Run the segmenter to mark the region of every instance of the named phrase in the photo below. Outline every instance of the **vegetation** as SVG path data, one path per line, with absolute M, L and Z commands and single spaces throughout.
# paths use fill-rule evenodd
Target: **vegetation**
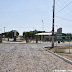
M 41 31 L 33 30 L 35 31 L 23 32 L 23 37 L 26 39 L 32 39 L 30 40 L 37 39 L 38 38 L 39 40 L 39 36 L 35 36 L 36 33 L 44 33 L 46 31 Z
M 58 46 L 53 48 L 51 47 L 44 47 L 49 50 L 50 50 L 55 53 L 65 53 L 66 47 L 62 46 Z
M 7 37 L 12 38 L 14 37 L 14 33 L 13 30 L 8 32 L 2 33 L 2 36 L 5 35 L 5 37 L 9 38 Z M 16 34 L 18 37 L 19 33 L 19 32 L 17 32 Z
M 58 49 L 56 50 L 55 48 L 53 52 L 58 53 L 64 53 L 66 52 L 62 49 Z

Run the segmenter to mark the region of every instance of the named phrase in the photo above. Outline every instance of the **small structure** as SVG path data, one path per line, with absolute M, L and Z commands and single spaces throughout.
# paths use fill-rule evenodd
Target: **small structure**
M 62 28 L 58 28 L 57 31 L 57 33 L 62 33 Z

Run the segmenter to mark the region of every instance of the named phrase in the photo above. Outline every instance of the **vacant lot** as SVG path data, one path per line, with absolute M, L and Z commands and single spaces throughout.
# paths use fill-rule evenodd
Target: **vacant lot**
M 69 64 L 60 59 L 55 56 L 51 54 L 46 51 L 45 50 L 43 47 L 48 45 L 44 44 L 0 44 L 0 72 L 53 72 L 53 70 L 71 70 L 72 69 L 72 65 Z

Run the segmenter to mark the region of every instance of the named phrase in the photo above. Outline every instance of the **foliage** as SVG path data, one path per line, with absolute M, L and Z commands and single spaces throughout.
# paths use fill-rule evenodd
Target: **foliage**
M 40 39 L 39 35 L 37 35 L 36 34 L 35 39 Z
M 36 38 L 35 34 L 38 33 L 44 33 L 46 31 L 41 31 L 33 30 L 35 31 L 23 32 L 23 36 L 26 40 L 26 38 L 31 39 L 35 39 Z M 38 37 L 39 37 L 39 36 L 38 35 Z
M 13 30 L 8 32 L 2 33 L 2 36 L 5 35 L 5 37 L 13 38 L 14 36 L 14 34 Z M 19 33 L 19 32 L 17 32 L 16 34 L 18 37 Z

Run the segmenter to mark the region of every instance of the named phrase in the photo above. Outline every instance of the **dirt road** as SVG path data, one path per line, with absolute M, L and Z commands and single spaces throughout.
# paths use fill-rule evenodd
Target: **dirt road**
M 72 69 L 72 65 L 69 64 L 60 59 L 55 56 L 51 54 L 44 50 L 46 49 L 42 48 L 44 47 L 44 44 L 0 44 L 0 72 L 54 72 L 54 70 L 66 70 L 67 71 Z

